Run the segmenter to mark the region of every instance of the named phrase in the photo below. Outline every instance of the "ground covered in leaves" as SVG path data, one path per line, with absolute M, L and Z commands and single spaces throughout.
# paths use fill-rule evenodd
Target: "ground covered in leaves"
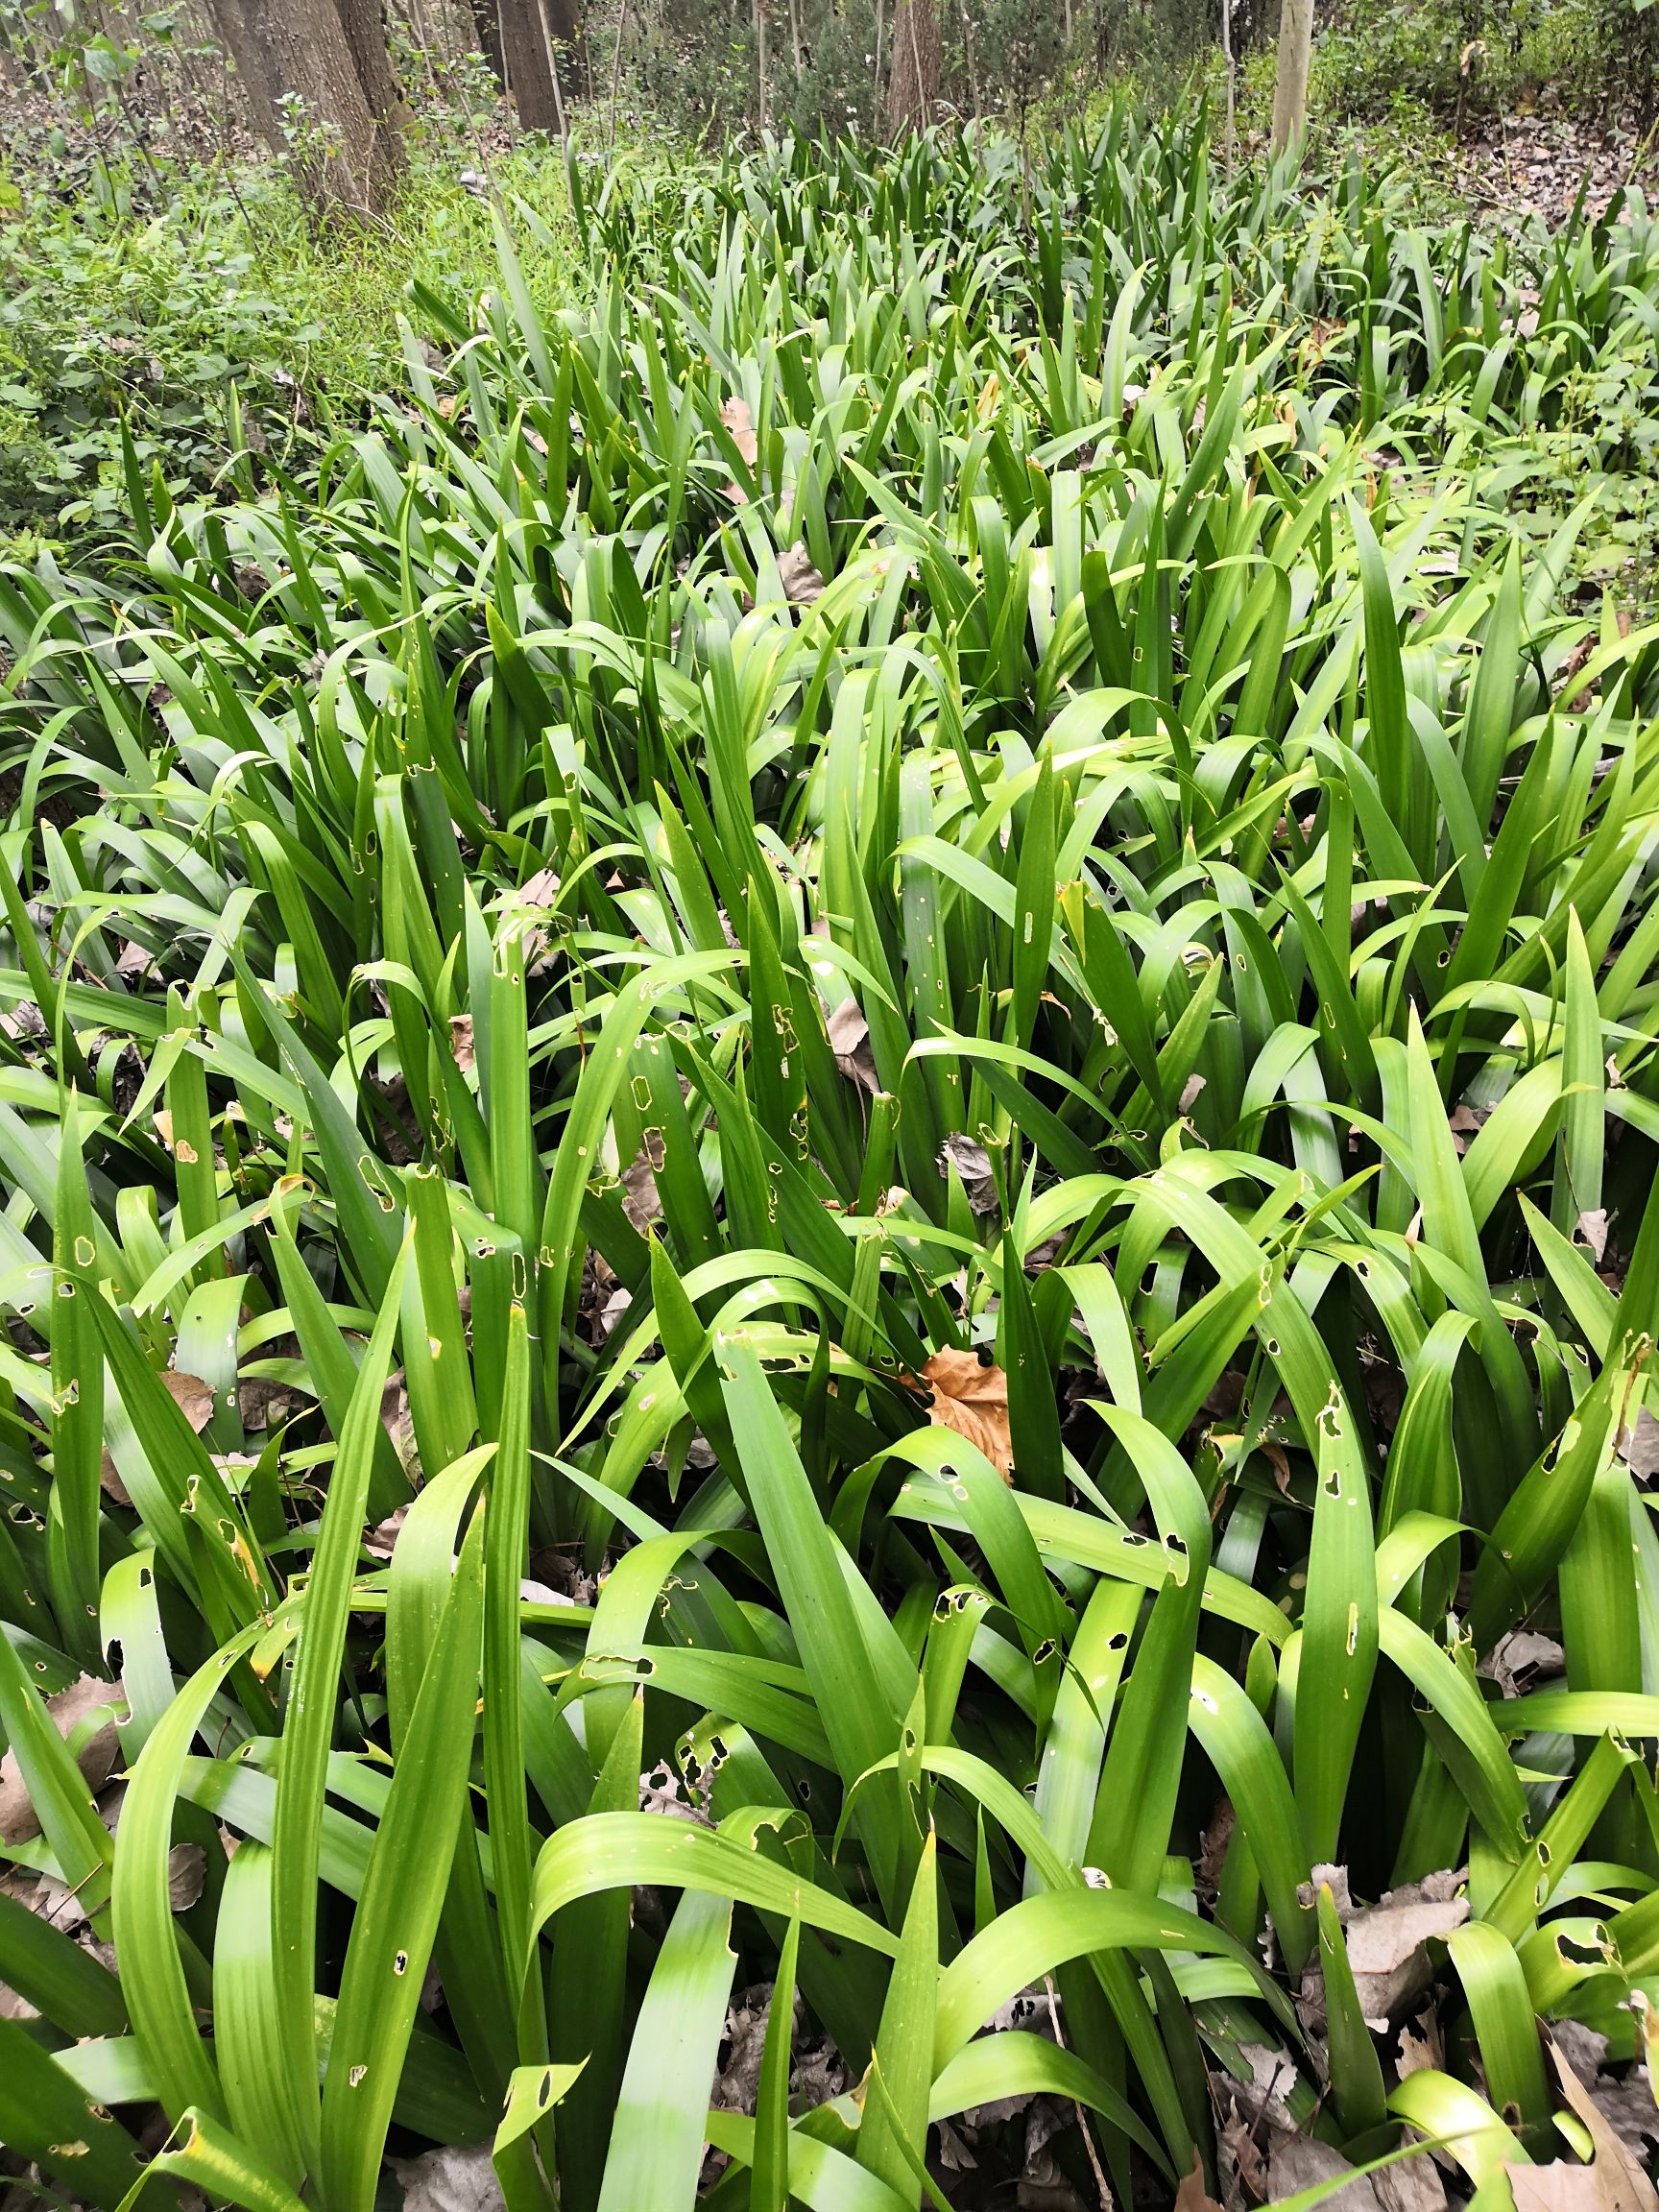
M 1659 242 L 1639 202 L 1494 234 L 1420 225 L 1384 180 L 1218 172 L 1200 134 L 1122 109 L 1036 162 L 991 134 L 878 154 L 784 144 L 673 183 L 570 179 L 589 304 L 539 317 L 523 267 L 551 244 L 524 207 L 501 216 L 499 283 L 479 302 L 415 296 L 406 389 L 308 485 L 257 475 L 187 506 L 129 453 L 130 548 L 96 575 L 3 571 L 0 1343 L 0 2129 L 22 2200 L 117 2208 L 138 2185 L 273 2212 L 1035 2206 L 1654 2207 L 1649 2038 L 1659 1983 L 1659 1545 L 1651 1516 L 1659 1119 L 1659 634 L 1641 614 Z

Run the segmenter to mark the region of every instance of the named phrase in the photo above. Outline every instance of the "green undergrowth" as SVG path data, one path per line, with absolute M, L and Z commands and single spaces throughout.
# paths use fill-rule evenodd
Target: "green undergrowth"
M 489 199 L 498 193 L 525 202 L 549 228 L 527 280 L 542 311 L 568 301 L 579 250 L 570 223 L 563 164 L 539 139 L 507 150 L 452 133 L 412 141 L 412 172 L 382 226 L 313 222 L 279 164 L 244 161 L 203 166 L 180 160 L 84 168 L 60 196 L 50 188 L 50 162 L 39 148 L 15 157 L 19 185 L 0 194 L 0 540 L 91 545 L 120 533 L 122 417 L 145 466 L 156 461 L 174 497 L 210 493 L 240 450 L 300 478 L 309 474 L 332 439 L 362 423 L 373 394 L 398 389 L 410 280 L 441 285 L 458 301 L 475 298 L 498 281 Z
M 147 2169 L 259 2212 L 364 2212 L 450 2172 L 519 2207 L 914 2207 L 1021 2180 L 1088 2202 L 1301 2202 L 1426 2136 L 1401 2186 L 1503 2212 L 1576 2184 L 1643 2201 L 1629 2113 L 1659 1977 L 1659 1549 L 1649 1508 L 1659 1125 L 1659 633 L 1609 574 L 1608 486 L 1643 482 L 1641 431 L 1584 400 L 1622 363 L 1650 374 L 1659 242 L 1646 210 L 1507 242 L 1412 223 L 1401 188 L 1351 172 L 1218 176 L 1203 134 L 1118 110 L 1031 160 L 995 135 L 830 152 L 789 141 L 685 180 L 572 177 L 582 304 L 537 306 L 560 235 L 517 206 L 484 304 L 419 286 L 403 397 L 330 450 L 314 483 L 250 462 L 231 499 L 181 498 L 128 446 L 129 553 L 90 574 L 40 560 L 0 571 L 8 818 L 0 983 L 0 1718 L 38 1834 L 9 1824 L 0 1971 L 33 2014 L 0 2017 L 0 2138 L 74 2199 L 113 2208 Z M 111 1836 L 84 1767 L 99 1730 L 127 1791 Z

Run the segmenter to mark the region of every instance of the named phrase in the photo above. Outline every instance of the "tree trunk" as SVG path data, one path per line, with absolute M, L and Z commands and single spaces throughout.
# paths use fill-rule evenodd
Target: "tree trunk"
M 494 0 L 470 0 L 470 11 L 475 29 L 478 49 L 484 56 L 497 81 L 505 85 L 505 66 L 503 57 L 500 21 Z
M 564 123 L 562 97 L 555 72 L 554 43 L 573 48 L 579 41 L 580 30 L 573 0 L 498 0 L 498 18 L 505 81 L 522 129 L 561 132 Z
M 392 61 L 380 0 L 334 0 L 369 110 L 378 124 L 399 132 L 407 122 L 407 113 Z
M 892 26 L 892 59 L 884 113 L 884 128 L 889 138 L 928 125 L 937 103 L 940 69 L 940 34 L 934 0 L 900 0 Z
M 343 207 L 360 214 L 375 214 L 384 204 L 403 167 L 403 148 L 397 129 L 376 117 L 362 83 L 335 0 L 213 0 L 214 20 L 222 42 L 235 67 L 252 122 L 276 154 L 290 153 L 302 189 L 316 207 Z M 301 102 L 300 111 L 283 108 L 286 101 Z
M 1313 18 L 1313 0 L 1282 0 L 1272 132 L 1272 151 L 1276 156 L 1293 142 L 1300 142 L 1306 128 L 1307 86 L 1310 67 Z

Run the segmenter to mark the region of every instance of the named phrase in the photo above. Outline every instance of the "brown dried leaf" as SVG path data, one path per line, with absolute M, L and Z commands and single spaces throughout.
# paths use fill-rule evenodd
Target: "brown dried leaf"
M 162 1371 L 160 1380 L 195 1432 L 201 1433 L 211 1418 L 214 1407 L 214 1393 L 211 1386 L 199 1377 L 174 1369 Z
M 1575 1242 L 1589 1247 L 1599 1266 L 1604 1260 L 1608 1237 L 1609 1216 L 1605 1208 L 1580 1212 L 1577 1216 Z
M 147 947 L 136 941 L 126 941 L 115 963 L 115 973 L 125 979 L 146 978 L 159 974 L 156 956 Z
M 205 1854 L 203 1845 L 186 1843 L 175 1846 L 168 1856 L 168 1889 L 170 1909 L 175 1914 L 186 1911 L 198 1902 L 204 1887 Z
M 1659 1421 L 1647 1407 L 1644 1407 L 1638 1410 L 1633 1427 L 1622 1432 L 1619 1444 L 1620 1455 L 1632 1474 L 1642 1479 L 1650 1479 L 1659 1473 Z
M 1176 2192 L 1173 2212 L 1221 2212 L 1221 2208 L 1209 2192 L 1199 2152 L 1194 2150 L 1191 2170 L 1182 2180 Z
M 1646 2163 L 1652 2146 L 1659 2143 L 1659 2110 L 1647 2063 L 1638 2063 L 1621 2079 L 1602 2070 L 1609 2051 L 1608 2037 L 1575 2021 L 1552 2022 L 1551 2031 L 1559 2055 L 1571 2067 L 1616 2133 L 1639 2160 Z M 1636 2013 L 1642 2047 L 1651 2054 L 1659 2037 L 1659 2026 L 1650 2008 L 1633 1994 L 1632 2010 Z
M 1324 2200 L 1338 2212 L 1443 2212 L 1447 2202 L 1444 2185 L 1431 2156 L 1425 2152 L 1365 2176 L 1355 2173 L 1353 2179 Z M 1352 2162 L 1324 2142 L 1300 2132 L 1281 2138 L 1273 2148 L 1268 2166 L 1266 2201 L 1277 2202 L 1303 2190 L 1340 2179 L 1343 2173 L 1353 2173 Z
M 1433 2011 L 1430 2010 L 1420 2015 L 1414 2025 L 1403 2026 L 1399 2033 L 1396 2071 L 1401 2080 L 1418 2070 L 1443 2068 L 1444 2051 L 1437 2019 Z
M 1582 2082 L 1547 2029 L 1543 2035 L 1563 2099 L 1589 2132 L 1596 2153 L 1589 2167 L 1561 2161 L 1537 2168 L 1504 2167 L 1514 2190 L 1517 2212 L 1659 2212 L 1659 2197 L 1636 2155 L 1623 2139 L 1591 2092 Z
M 1448 1117 L 1448 1125 L 1454 1137 L 1456 1151 L 1460 1156 L 1467 1150 L 1469 1142 L 1479 1131 L 1487 1117 L 1487 1110 L 1474 1108 L 1461 1101 Z
M 656 1178 L 656 1169 L 663 1164 L 659 1138 L 660 1156 L 653 1160 L 648 1140 L 623 1174 L 622 1181 L 624 1213 L 636 1231 L 643 1237 L 652 1223 L 662 1217 L 662 1208 Z
M 1200 1408 L 1201 1413 L 1212 1420 L 1236 1414 L 1242 1402 L 1247 1380 L 1243 1372 L 1234 1369 L 1226 1369 L 1218 1376 L 1206 1394 Z
M 121 1755 L 115 1715 L 126 1706 L 123 1686 L 84 1674 L 46 1701 L 46 1710 L 60 1737 L 67 1742 L 83 1729 L 75 1754 L 79 1769 L 94 1795 L 107 1784 Z M 0 1763 L 0 1839 L 9 1843 L 23 1842 L 42 1832 L 14 1751 L 8 1749 Z
M 665 1760 L 639 1776 L 639 1810 L 706 1826 L 713 1825 L 705 1808 L 690 1797 L 681 1775 L 669 1762 Z
M 1194 1863 L 1194 1880 L 1199 1896 L 1208 1904 L 1212 1904 L 1218 1893 L 1227 1849 L 1236 1828 L 1236 1812 L 1231 1800 L 1224 1794 L 1217 1799 L 1209 1824 L 1201 1834 L 1199 1851 Z
M 736 1993 L 729 2008 L 723 2039 L 725 2055 L 714 2083 L 710 2102 L 712 2108 L 754 2116 L 768 2022 L 775 1985 L 763 1983 Z
M 373 1557 L 390 1561 L 397 1538 L 409 1510 L 409 1506 L 407 1503 L 397 1507 L 392 1514 L 366 1534 L 362 1540 L 362 1549 Z
M 404 2212 L 502 2212 L 505 2202 L 492 2161 L 489 2141 L 474 2145 L 442 2147 L 411 2159 L 388 2156 L 387 2162 L 403 2190 Z
M 1504 1636 L 1479 1664 L 1478 1671 L 1497 1683 L 1504 1698 L 1520 1695 L 1541 1677 L 1561 1675 L 1565 1671 L 1565 1652 L 1557 1641 L 1533 1630 L 1518 1629 Z
M 828 1038 L 841 1074 L 874 1094 L 879 1090 L 879 1081 L 869 1039 L 868 1023 L 855 1001 L 849 998 L 831 1010 L 827 1021 Z
M 825 580 L 814 565 L 804 543 L 798 543 L 778 557 L 778 570 L 786 597 L 792 604 L 810 605 L 820 597 L 826 588 Z
M 1299 2132 L 1284 2136 L 1273 2146 L 1268 2162 L 1268 2200 L 1271 2204 L 1353 2172 L 1352 2162 L 1329 2145 Z M 1325 2200 L 1339 2212 L 1382 2212 L 1373 2177 L 1358 2176 Z
M 1606 2202 L 1594 2168 L 1573 2165 L 1565 2161 L 1525 2166 L 1506 2162 L 1503 2171 L 1510 2183 L 1515 2212 L 1603 2212 Z
M 561 885 L 560 875 L 550 867 L 544 867 L 534 875 L 518 889 L 517 897 L 522 902 L 550 907 L 555 903 Z
M 160 1380 L 195 1432 L 201 1434 L 212 1417 L 215 1400 L 212 1387 L 199 1377 L 174 1369 L 161 1371 Z M 132 1505 L 132 1497 L 107 1447 L 102 1454 L 100 1479 L 105 1494 L 116 1504 Z
M 1320 1864 L 1311 1869 L 1311 1882 L 1300 1893 L 1310 1906 L 1320 1885 L 1331 1887 L 1364 2016 L 1379 2034 L 1429 1985 L 1431 1971 L 1426 1948 L 1431 1939 L 1445 1937 L 1469 1917 L 1465 1870 L 1446 1870 L 1387 1892 L 1375 1907 L 1357 1909 L 1352 1902 L 1345 1866 Z M 1317 1966 L 1310 1964 L 1304 1972 L 1303 1995 L 1317 2008 L 1323 2005 L 1323 1987 Z
M 1230 2212 L 1243 2212 L 1244 2207 L 1266 2203 L 1268 2184 L 1266 2163 L 1250 2124 L 1228 2097 L 1225 2103 L 1226 2117 L 1217 2125 L 1217 2157 L 1225 2199 Z M 1212 2076 L 1214 2085 L 1223 2087 L 1221 2077 Z
M 1286 2051 L 1255 2043 L 1242 2043 L 1238 2053 L 1251 2068 L 1251 2080 L 1247 2085 L 1230 2072 L 1225 2077 L 1227 2090 L 1239 2112 L 1255 2127 L 1277 2130 L 1291 2130 L 1297 2125 L 1286 2101 L 1298 2081 L 1296 2066 Z
M 392 1372 L 383 1387 L 380 1411 L 382 1424 L 397 1454 L 399 1460 L 407 1467 L 415 1456 L 414 1431 L 405 1373 L 401 1367 Z
M 451 1049 L 459 1070 L 463 1072 L 470 1071 L 475 1066 L 473 1018 L 469 1015 L 451 1016 L 449 1022 Z
M 1006 1479 L 1010 1479 L 1013 1460 L 1006 1374 L 995 1363 L 983 1364 L 974 1353 L 945 1349 L 932 1354 L 922 1371 L 921 1381 L 933 1394 L 927 1412 L 930 1423 L 950 1430 L 975 1445 Z
M 741 458 L 753 468 L 757 458 L 757 440 L 749 404 L 741 396 L 733 396 L 726 400 L 720 411 L 721 422 L 731 434 Z
M 238 1382 L 238 1400 L 241 1424 L 247 1431 L 267 1431 L 282 1428 L 307 1402 L 303 1396 L 272 1378 L 249 1376 Z
M 946 1141 L 939 1156 L 940 1173 L 947 1174 L 953 1168 L 961 1180 L 971 1211 L 978 1216 L 997 1213 L 999 1203 L 988 1153 L 984 1145 L 959 1133 L 952 1133 Z

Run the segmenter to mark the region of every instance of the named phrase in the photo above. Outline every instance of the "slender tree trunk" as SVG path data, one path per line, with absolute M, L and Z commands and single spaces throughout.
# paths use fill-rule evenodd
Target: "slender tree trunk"
M 403 147 L 397 128 L 377 117 L 362 81 L 336 0 L 213 0 L 214 20 L 222 42 L 234 64 L 251 122 L 277 154 L 292 149 L 297 175 L 308 198 L 319 207 L 343 207 L 362 215 L 379 212 L 403 170 Z M 282 104 L 293 99 L 302 104 L 298 115 Z
M 760 128 L 763 133 L 770 129 L 769 95 L 770 43 L 767 0 L 753 0 L 753 19 L 757 48 L 758 116 Z
M 1275 156 L 1302 138 L 1306 125 L 1307 86 L 1310 67 L 1313 18 L 1313 0 L 1282 0 L 1271 146 Z
M 909 129 L 926 128 L 936 108 L 940 70 L 940 34 L 934 0 L 899 0 L 892 26 L 892 59 L 883 121 L 888 137 L 898 136 Z
M 965 57 L 968 71 L 971 112 L 976 117 L 983 113 L 976 61 L 974 31 L 972 13 L 966 0 L 960 0 Z
M 408 117 L 390 54 L 387 32 L 380 0 L 334 0 L 368 108 L 377 123 L 391 130 L 402 130 Z
M 1236 66 L 1233 32 L 1233 0 L 1220 0 L 1221 29 L 1226 84 L 1225 175 L 1230 181 L 1234 173 L 1236 138 Z
M 474 25 L 478 51 L 483 54 L 498 83 L 506 83 L 502 45 L 501 27 L 495 0 L 470 0 L 470 14 Z
M 505 79 L 521 129 L 555 132 L 563 129 L 563 106 L 555 72 L 554 43 L 573 48 L 580 42 L 580 25 L 573 0 L 499 0 L 498 17 Z

